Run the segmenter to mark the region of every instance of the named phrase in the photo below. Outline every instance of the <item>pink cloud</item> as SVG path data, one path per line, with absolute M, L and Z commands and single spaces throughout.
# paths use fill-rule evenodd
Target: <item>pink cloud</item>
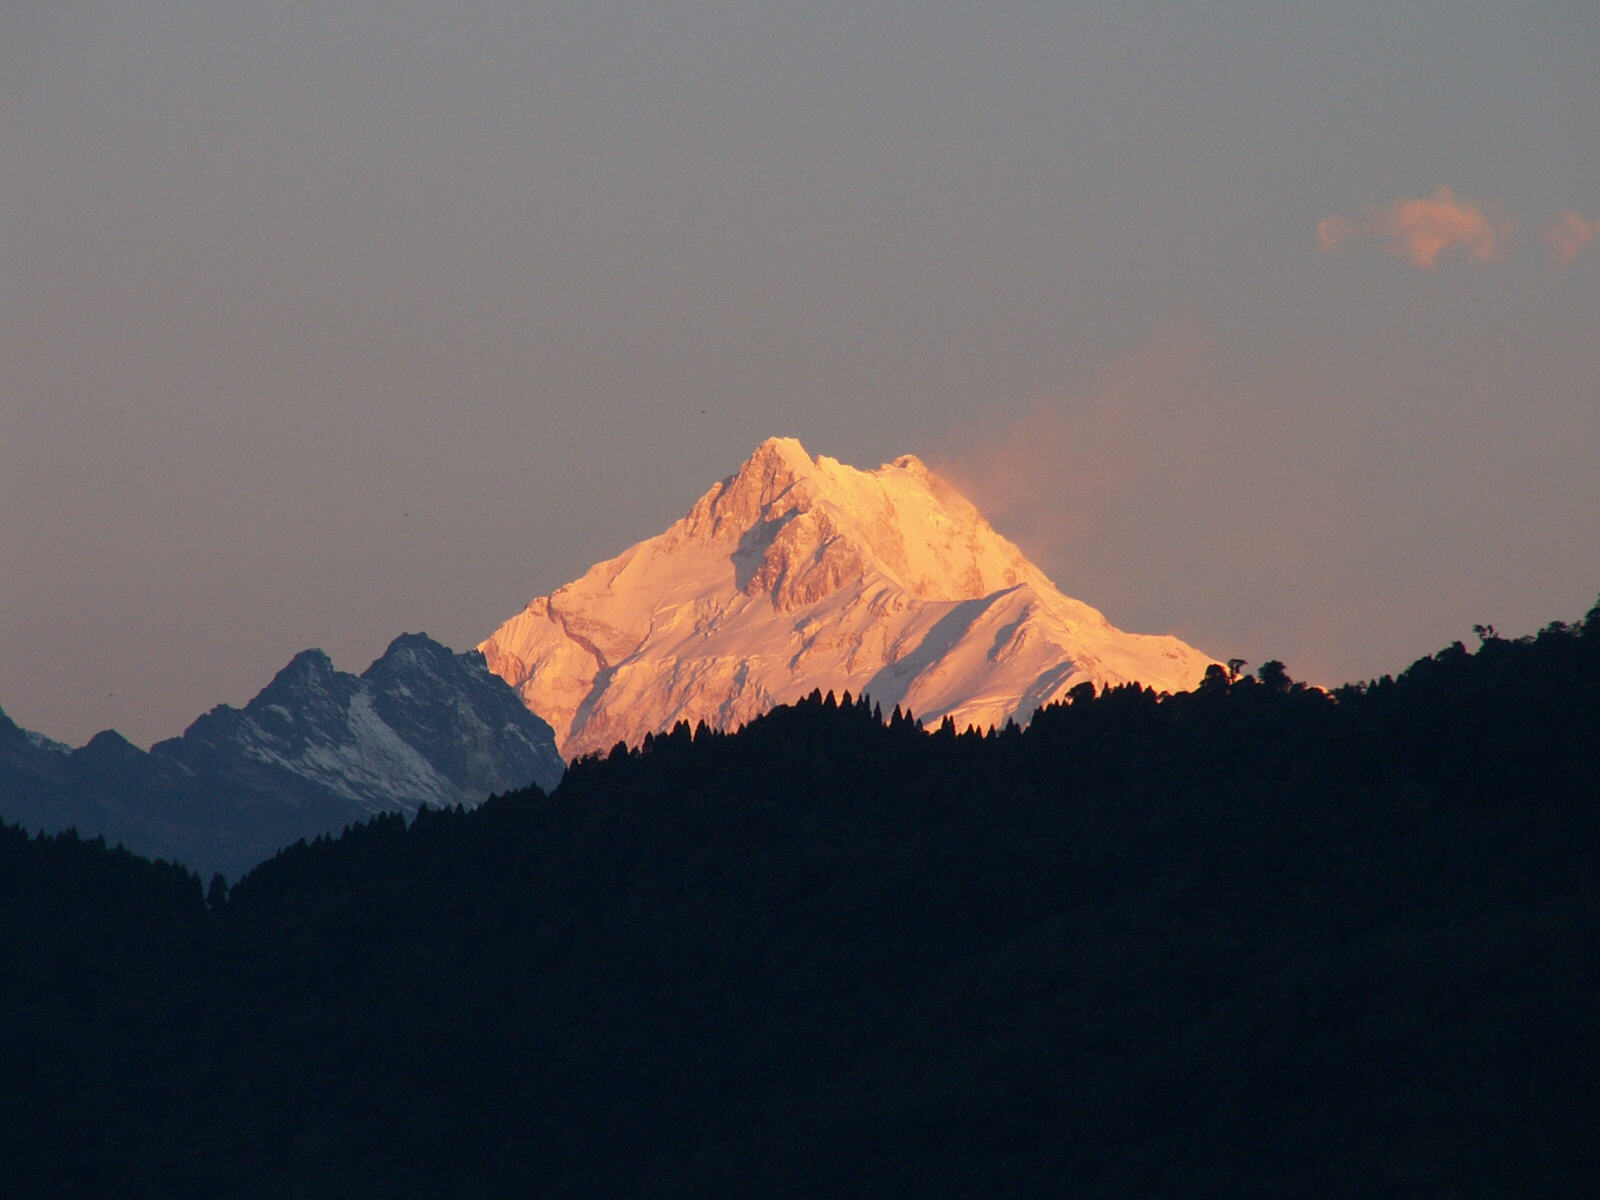
M 1552 257 L 1563 264 L 1571 264 L 1600 234 L 1600 220 L 1589 221 L 1575 211 L 1564 210 L 1548 218 L 1541 228 L 1541 237 L 1550 246 Z
M 1457 196 L 1447 187 L 1440 186 L 1430 198 L 1400 198 L 1384 205 L 1367 206 L 1359 217 L 1353 220 L 1337 214 L 1320 220 L 1317 230 L 1320 249 L 1326 253 L 1353 239 L 1369 237 L 1381 239 L 1387 252 L 1409 259 L 1414 266 L 1424 270 L 1435 271 L 1440 254 L 1453 249 L 1482 262 L 1495 258 L 1508 249 L 1516 228 L 1516 220 Z

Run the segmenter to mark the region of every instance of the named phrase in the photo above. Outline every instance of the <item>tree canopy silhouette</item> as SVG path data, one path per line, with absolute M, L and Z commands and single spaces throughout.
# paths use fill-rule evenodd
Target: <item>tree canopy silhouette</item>
M 1586 1195 L 1600 1176 L 1600 872 L 1600 604 L 1580 624 L 1441 650 L 1400 674 L 1326 692 L 1294 682 L 1280 662 L 1167 697 L 1136 686 L 1079 689 L 1025 726 L 983 733 L 881 712 L 868 698 L 814 696 L 727 734 L 685 725 L 576 763 L 552 795 L 532 788 L 465 809 L 383 817 L 287 850 L 229 888 L 68 835 L 44 839 L 0 828 L 0 1157 L 11 1194 L 310 1196 L 1092 1195 Z

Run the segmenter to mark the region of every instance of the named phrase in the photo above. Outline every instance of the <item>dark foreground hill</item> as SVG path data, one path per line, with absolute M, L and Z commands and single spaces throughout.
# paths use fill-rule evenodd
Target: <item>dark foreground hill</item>
M 1600 1176 L 1600 608 L 1581 625 L 1434 655 L 1396 678 L 1327 695 L 1292 684 L 1278 667 L 1164 700 L 1130 687 L 1045 710 L 1026 731 L 964 737 L 822 698 L 773 712 L 735 735 L 675 733 L 575 765 L 555 792 L 505 795 L 478 808 L 387 817 L 282 854 L 206 904 L 197 878 L 76 840 L 0 836 L 0 1155 L 9 1194 L 99 1196 L 1585 1196 Z

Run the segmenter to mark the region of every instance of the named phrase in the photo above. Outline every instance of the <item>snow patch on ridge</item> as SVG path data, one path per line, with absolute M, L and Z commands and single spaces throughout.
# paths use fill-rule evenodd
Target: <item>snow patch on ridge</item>
M 376 714 L 371 695 L 364 690 L 353 693 L 343 714 L 345 739 L 333 740 L 318 731 L 297 748 L 269 735 L 258 736 L 243 748 L 246 757 L 271 765 L 277 765 L 313 781 L 374 813 L 394 808 L 411 813 L 424 803 L 440 806 L 457 802 L 459 791 Z M 374 796 L 386 796 L 390 803 L 379 803 Z
M 37 732 L 29 730 L 22 730 L 23 735 L 29 744 L 36 750 L 58 755 L 64 757 L 72 752 L 72 747 Z

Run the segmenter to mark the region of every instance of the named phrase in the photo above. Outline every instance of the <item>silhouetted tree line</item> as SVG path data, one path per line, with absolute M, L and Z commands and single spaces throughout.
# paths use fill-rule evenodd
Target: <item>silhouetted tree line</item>
M 1215 671 L 1191 694 L 1083 687 L 1021 728 L 967 732 L 856 698 L 815 695 L 729 734 L 685 726 L 574 764 L 558 790 L 495 796 L 478 808 L 383 817 L 281 853 L 230 888 L 87 841 L 0 829 L 0 1189 L 15 1196 L 903 1196 L 1592 1196 L 1600 1175 L 1600 604 L 1579 624 L 1444 650 L 1395 677 L 1324 692 L 1293 681 L 1281 663 Z

